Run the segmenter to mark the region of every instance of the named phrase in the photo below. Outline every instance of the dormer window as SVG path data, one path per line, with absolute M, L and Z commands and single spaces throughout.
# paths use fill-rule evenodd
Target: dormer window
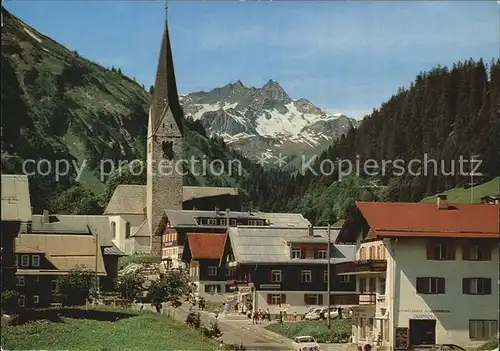
M 40 255 L 33 255 L 32 258 L 32 266 L 37 267 L 41 266 L 40 265 Z
M 211 218 L 207 220 L 208 225 L 217 225 L 217 219 L 213 218 Z
M 24 267 L 28 267 L 29 265 L 29 255 L 21 255 L 21 266 Z
M 292 259 L 300 259 L 302 256 L 302 252 L 301 248 L 292 248 L 292 252 L 291 250 L 292 255 Z

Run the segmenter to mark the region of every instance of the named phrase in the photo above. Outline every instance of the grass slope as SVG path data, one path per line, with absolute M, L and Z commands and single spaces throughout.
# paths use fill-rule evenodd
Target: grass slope
M 347 343 L 351 334 L 351 319 L 332 320 L 331 329 L 328 329 L 326 321 L 311 321 L 291 322 L 277 323 L 266 326 L 266 329 L 286 337 L 292 339 L 298 336 L 312 336 L 320 343 Z
M 497 177 L 492 180 L 488 182 L 467 189 L 463 188 L 454 188 L 442 193 L 448 196 L 448 201 L 454 203 L 471 203 L 471 191 L 473 196 L 473 203 L 480 203 L 481 197 L 488 196 L 496 195 L 500 193 L 500 177 Z M 435 202 L 437 198 L 437 195 L 427 197 L 420 201 L 422 202 Z
M 195 331 L 188 328 L 183 324 L 173 320 L 167 316 L 155 314 L 150 312 L 132 312 L 122 309 L 91 310 L 92 316 L 81 313 L 77 316 L 71 311 L 72 316 L 64 317 L 57 321 L 39 320 L 22 325 L 4 327 L 1 334 L 2 346 L 9 350 L 28 350 L 41 349 L 64 350 L 205 350 L 216 350 L 215 345 Z M 62 314 L 68 314 L 62 310 Z

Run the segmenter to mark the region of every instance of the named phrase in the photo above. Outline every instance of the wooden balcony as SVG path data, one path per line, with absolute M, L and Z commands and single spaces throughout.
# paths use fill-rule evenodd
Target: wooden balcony
M 358 304 L 361 305 L 375 305 L 377 301 L 377 297 L 375 293 L 363 293 L 358 295 Z
M 356 268 L 356 272 L 386 272 L 387 268 L 387 260 L 383 259 L 378 259 L 376 260 L 372 259 L 369 259 L 365 260 L 356 260 L 355 263 Z

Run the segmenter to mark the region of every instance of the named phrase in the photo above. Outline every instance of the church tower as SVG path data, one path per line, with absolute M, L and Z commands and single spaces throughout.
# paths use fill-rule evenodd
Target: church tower
M 182 210 L 183 197 L 183 180 L 181 162 L 183 155 L 182 109 L 180 105 L 176 84 L 167 19 L 166 21 L 161 46 L 153 95 L 149 111 L 147 146 L 147 213 L 151 238 L 151 251 L 160 255 L 161 245 L 161 236 L 155 237 L 155 232 L 166 209 Z

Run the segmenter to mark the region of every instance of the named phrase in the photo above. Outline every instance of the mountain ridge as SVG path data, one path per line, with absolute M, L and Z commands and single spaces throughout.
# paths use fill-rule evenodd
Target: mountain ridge
M 186 117 L 196 121 L 200 120 L 209 134 L 220 136 L 232 147 L 243 152 L 247 156 L 252 159 L 259 159 L 263 156 L 274 157 L 279 154 L 295 156 L 305 151 L 326 143 L 330 143 L 347 133 L 351 128 L 355 128 L 359 122 L 341 113 L 331 113 L 318 107 L 306 98 L 292 99 L 277 81 L 270 79 L 261 87 L 246 87 L 240 79 L 209 91 L 202 91 L 181 95 L 181 101 Z

